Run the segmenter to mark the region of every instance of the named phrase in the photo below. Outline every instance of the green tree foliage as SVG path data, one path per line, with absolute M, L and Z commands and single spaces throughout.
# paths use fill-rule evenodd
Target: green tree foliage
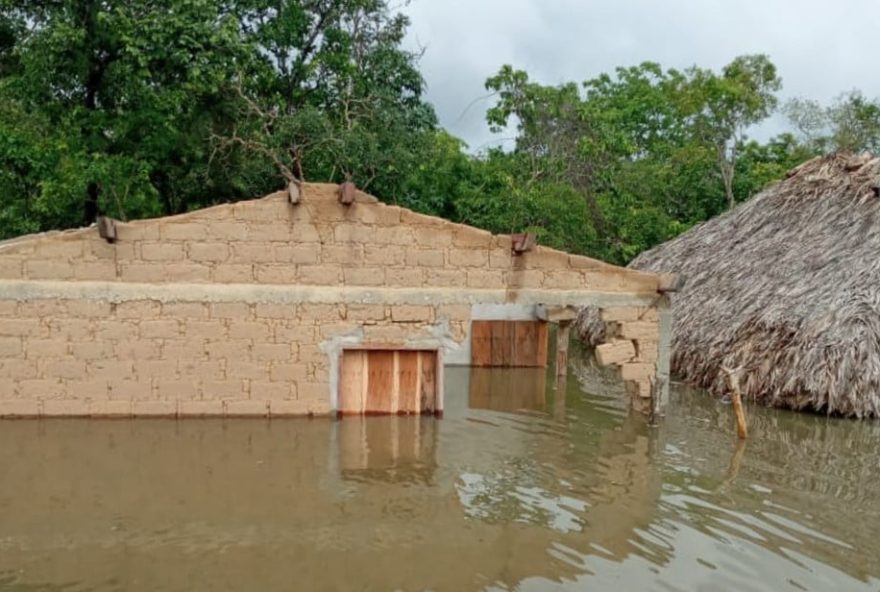
M 794 99 L 785 104 L 785 113 L 802 138 L 804 143 L 815 153 L 828 153 L 836 151 L 861 152 L 866 151 L 880 154 L 880 99 L 868 99 L 860 91 L 852 91 L 839 96 L 830 106 L 822 107 L 817 101 L 802 99 Z
M 492 129 L 518 128 L 515 149 L 470 154 L 462 142 L 438 127 L 418 66 L 419 54 L 403 48 L 408 21 L 384 0 L 0 0 L 0 238 L 41 230 L 90 224 L 100 213 L 123 219 L 177 213 L 214 203 L 258 196 L 295 180 L 350 181 L 393 203 L 499 232 L 535 231 L 540 243 L 620 263 L 747 198 L 805 158 L 827 149 L 878 149 L 880 106 L 854 93 L 825 109 L 811 103 L 789 111 L 806 141 L 787 133 L 764 143 L 748 139 L 746 132 L 774 111 L 780 80 L 767 56 L 740 56 L 718 72 L 694 67 L 679 71 L 648 62 L 583 81 L 550 86 L 533 82 L 526 73 L 505 65 L 486 84 L 498 97 L 486 115 Z
M 740 163 L 741 154 L 747 145 L 746 129 L 768 117 L 776 105 L 775 93 L 781 86 L 774 67 L 764 55 L 738 57 L 718 74 L 694 67 L 683 71 L 663 69 L 653 62 L 616 70 L 614 75 L 603 74 L 578 86 L 570 83 L 550 88 L 530 81 L 527 74 L 505 65 L 486 85 L 497 94 L 498 100 L 486 117 L 494 129 L 501 129 L 514 119 L 518 127 L 517 145 L 510 159 L 519 158 L 522 172 L 516 184 L 525 188 L 534 179 L 565 185 L 579 194 L 586 205 L 587 217 L 580 221 L 592 239 L 586 251 L 614 261 L 625 262 L 642 250 L 675 235 L 691 225 L 719 213 L 752 193 L 759 179 L 752 173 L 763 166 L 755 159 L 773 156 L 750 147 L 747 161 Z M 766 167 L 760 181 L 768 180 Z

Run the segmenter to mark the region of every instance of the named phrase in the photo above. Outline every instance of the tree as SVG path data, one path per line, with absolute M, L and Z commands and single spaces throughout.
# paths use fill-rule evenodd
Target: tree
M 254 43 L 261 60 L 252 81 L 241 89 L 241 112 L 236 126 L 227 135 L 217 135 L 218 144 L 227 148 L 236 146 L 252 154 L 270 158 L 284 177 L 300 179 L 304 176 L 326 180 L 355 179 L 362 188 L 372 189 L 392 200 L 402 198 L 404 188 L 401 182 L 418 163 L 419 153 L 429 150 L 437 124 L 433 109 L 421 98 L 425 85 L 417 66 L 418 54 L 400 48 L 408 23 L 405 16 L 393 13 L 384 0 L 241 0 L 235 5 L 243 35 Z
M 822 107 L 817 101 L 801 99 L 792 99 L 785 106 L 784 110 L 790 121 L 806 143 L 816 153 L 828 153 L 836 151 L 880 153 L 880 99 L 868 99 L 860 91 L 854 90 L 838 96 L 830 106 Z
M 52 2 L 0 0 L 0 20 L 13 39 L 4 44 L 0 96 L 7 106 L 0 124 L 13 137 L 23 138 L 38 129 L 40 159 L 45 166 L 39 173 L 37 192 L 32 186 L 17 198 L 24 206 L 21 215 L 40 218 L 40 212 L 57 212 L 65 223 L 91 223 L 100 212 L 111 212 L 120 217 L 184 210 L 191 192 L 199 190 L 204 170 L 196 171 L 193 163 L 207 160 L 207 140 L 213 118 L 222 116 L 223 88 L 229 76 L 228 63 L 247 58 L 232 20 L 210 0 L 192 0 L 182 3 L 171 0 L 131 3 L 114 0 L 60 0 Z M 9 150 L 0 155 L 3 160 L 17 158 Z M 44 225 L 57 225 L 60 219 L 49 217 Z
M 720 76 L 710 71 L 692 67 L 687 73 L 689 80 L 683 92 L 684 108 L 690 117 L 697 132 L 716 152 L 717 162 L 729 208 L 735 204 L 734 181 L 739 148 L 745 140 L 748 128 L 766 119 L 776 108 L 778 100 L 775 94 L 782 86 L 775 67 L 766 55 L 739 56 L 723 68 Z

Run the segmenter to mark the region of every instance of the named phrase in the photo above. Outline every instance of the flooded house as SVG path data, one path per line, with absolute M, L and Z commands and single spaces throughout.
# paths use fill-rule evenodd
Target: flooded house
M 166 218 L 128 222 L 103 219 L 90 228 L 22 237 L 0 243 L 0 416 L 275 416 L 443 412 L 444 367 L 542 367 L 548 365 L 550 326 L 558 328 L 557 364 L 564 370 L 570 325 L 580 306 L 595 306 L 611 325 L 599 352 L 602 363 L 617 369 L 635 408 L 650 412 L 661 411 L 668 385 L 669 276 L 622 268 L 537 245 L 532 234 L 498 235 L 382 203 L 350 185 L 308 184 L 294 197 L 286 190 L 256 200 L 227 204 Z
M 725 369 L 737 373 L 744 396 L 749 400 L 778 407 L 860 418 L 880 417 L 880 171 L 880 157 L 838 154 L 806 162 L 748 201 L 639 256 L 630 266 L 633 270 L 674 272 L 683 280 L 683 287 L 671 297 L 675 320 L 672 342 L 672 375 L 719 395 L 725 393 Z M 605 327 L 597 311 L 583 314 L 578 330 L 588 340 L 598 344 L 606 339 Z

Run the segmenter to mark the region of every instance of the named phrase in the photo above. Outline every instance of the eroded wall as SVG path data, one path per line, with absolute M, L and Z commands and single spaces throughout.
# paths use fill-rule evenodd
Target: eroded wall
M 520 256 L 511 255 L 511 239 L 383 204 L 362 193 L 350 207 L 338 204 L 334 185 L 308 185 L 301 204 L 291 207 L 283 193 L 252 201 L 215 207 L 180 216 L 117 225 L 118 239 L 113 245 L 100 238 L 96 228 L 26 237 L 0 244 L 0 415 L 282 415 L 331 412 L 335 409 L 339 354 L 344 347 L 376 345 L 438 348 L 447 361 L 467 362 L 469 324 L 474 312 L 498 309 L 528 311 L 536 305 L 650 306 L 657 292 L 658 278 L 541 247 Z M 657 369 L 646 353 L 643 363 Z

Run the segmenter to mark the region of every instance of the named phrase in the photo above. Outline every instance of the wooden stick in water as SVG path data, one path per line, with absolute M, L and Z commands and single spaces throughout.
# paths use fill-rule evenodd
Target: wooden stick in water
M 722 368 L 726 375 L 726 381 L 731 393 L 731 397 L 735 413 L 737 425 L 737 434 L 740 439 L 746 439 L 747 435 L 747 428 L 746 421 L 739 384 L 739 379 L 736 371 L 732 371 L 726 368 Z

